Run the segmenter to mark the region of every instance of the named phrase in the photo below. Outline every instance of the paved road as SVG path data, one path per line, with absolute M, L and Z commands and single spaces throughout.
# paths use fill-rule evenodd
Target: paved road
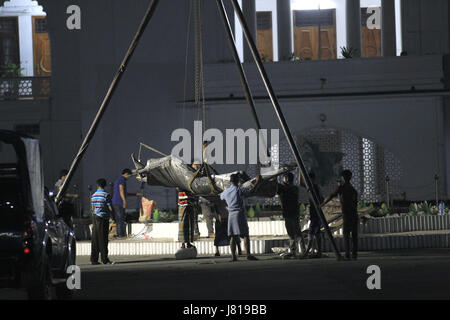
M 339 262 L 331 255 L 321 259 L 297 260 L 282 260 L 276 255 L 259 255 L 260 261 L 248 261 L 243 258 L 239 262 L 231 263 L 228 256 L 219 258 L 203 257 L 193 260 L 176 261 L 171 257 L 148 257 L 132 256 L 110 257 L 118 263 L 114 265 L 90 265 L 87 257 L 79 257 L 77 263 L 81 269 L 81 289 L 74 294 L 74 299 L 258 299 L 424 299 L 450 299 L 450 249 L 423 249 L 414 251 L 380 252 L 362 253 L 358 261 Z M 368 290 L 366 282 L 369 276 L 366 268 L 371 265 L 378 265 L 381 270 L 381 290 Z M 0 290 L 0 299 L 19 299 L 25 297 L 22 292 L 15 290 Z

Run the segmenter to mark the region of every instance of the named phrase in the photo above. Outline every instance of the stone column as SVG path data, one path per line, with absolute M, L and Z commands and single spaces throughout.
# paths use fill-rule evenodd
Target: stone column
M 291 56 L 293 51 L 292 46 L 292 21 L 291 0 L 277 0 L 277 11 L 278 45 L 278 60 L 281 61 L 289 60 Z
M 382 24 L 381 22 L 382 54 L 384 56 L 396 56 L 396 36 L 395 13 L 395 0 L 382 0 L 381 2 L 382 6 L 381 11 Z
M 353 56 L 358 57 L 362 56 L 361 55 L 361 17 L 360 0 L 346 0 L 346 19 L 347 47 L 349 48 L 351 47 L 357 50 L 357 53 Z
M 242 8 L 245 19 L 250 31 L 250 33 L 256 44 L 257 42 L 257 30 L 256 9 L 255 0 L 242 0 Z M 251 53 L 244 36 L 243 38 L 244 60 L 246 62 L 253 61 Z

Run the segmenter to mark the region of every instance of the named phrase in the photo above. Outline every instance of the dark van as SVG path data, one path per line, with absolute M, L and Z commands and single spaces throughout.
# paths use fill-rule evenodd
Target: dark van
M 71 218 L 60 212 L 44 186 L 39 140 L 12 131 L 0 130 L 0 288 L 11 288 L 26 289 L 29 299 L 41 299 L 70 298 L 72 291 L 67 288 L 66 280 L 69 275 L 65 272 L 69 266 L 75 264 L 75 256 L 76 242 L 71 224 Z

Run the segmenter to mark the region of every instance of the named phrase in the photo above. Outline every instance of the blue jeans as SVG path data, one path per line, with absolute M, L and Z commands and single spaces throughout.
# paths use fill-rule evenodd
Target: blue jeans
M 126 224 L 125 220 L 126 216 L 125 210 L 123 206 L 117 205 L 113 205 L 114 210 L 114 214 L 116 223 L 117 236 L 120 237 L 126 237 Z

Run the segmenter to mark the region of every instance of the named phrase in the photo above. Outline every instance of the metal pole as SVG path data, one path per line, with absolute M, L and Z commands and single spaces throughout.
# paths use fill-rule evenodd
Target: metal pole
M 389 210 L 390 206 L 390 202 L 389 187 L 389 183 L 390 179 L 389 176 L 387 176 L 385 177 L 386 187 L 386 201 L 387 207 Z
M 322 210 L 320 206 L 320 202 L 318 196 L 314 190 L 313 185 L 291 133 L 283 114 L 276 96 L 269 80 L 266 72 L 253 39 L 252 39 L 242 12 L 237 0 L 230 0 L 238 17 L 244 33 L 244 35 L 249 46 L 259 72 L 264 83 L 267 91 L 280 123 L 282 127 L 300 170 L 305 179 L 308 190 L 312 196 L 313 204 L 320 217 L 326 231 L 328 237 L 331 242 L 337 258 L 338 260 L 341 256 L 330 230 Z
M 163 153 L 160 151 L 147 145 L 146 144 L 141 142 L 140 145 L 141 146 L 142 146 L 148 149 L 149 150 L 159 154 L 163 156 L 163 157 L 167 157 L 168 155 Z M 140 162 L 140 158 L 139 156 L 139 160 Z
M 71 179 L 89 145 L 90 141 L 93 137 L 100 121 L 119 83 L 136 48 L 139 41 L 143 34 L 145 29 L 153 15 L 159 1 L 160 0 L 152 0 L 146 12 L 126 54 L 113 80 L 101 105 L 94 120 L 93 121 L 89 130 L 85 137 L 79 150 L 70 167 L 69 172 L 55 199 L 55 203 L 59 204 L 69 185 Z
M 227 35 L 227 39 L 235 61 L 244 91 L 246 99 L 251 109 L 252 114 L 256 124 L 257 129 L 262 129 L 256 112 L 255 103 L 249 87 L 247 78 L 239 57 L 231 27 L 228 16 L 224 7 L 223 0 L 216 0 L 220 15 L 226 31 Z
M 252 115 L 259 133 L 261 129 L 261 125 L 256 111 L 254 99 L 250 89 L 246 75 L 243 67 L 240 61 L 239 55 L 236 46 L 235 39 L 233 34 L 231 25 L 224 5 L 222 0 L 216 0 L 219 11 L 225 30 L 227 34 L 227 38 L 240 77 L 243 89 L 244 89 L 245 97 L 251 110 Z M 264 140 L 262 140 L 265 148 L 268 148 L 267 144 L 261 134 L 260 138 Z M 266 154 L 269 155 L 269 152 Z
M 227 35 L 228 42 L 233 55 L 234 60 L 236 64 L 241 81 L 244 91 L 246 99 L 250 107 L 257 129 L 260 130 L 261 126 L 258 118 L 253 97 L 251 93 L 247 78 L 243 67 L 240 61 L 239 55 L 236 47 L 236 43 L 233 34 L 230 22 L 223 3 L 223 0 L 216 0 L 220 15 L 222 19 Z M 300 233 L 300 239 L 303 252 L 305 251 L 305 242 L 302 233 Z M 267 150 L 267 155 L 271 155 L 270 154 L 267 144 L 262 135 L 259 137 L 263 140 L 264 146 Z M 258 211 L 257 216 L 259 222 L 259 213 Z

